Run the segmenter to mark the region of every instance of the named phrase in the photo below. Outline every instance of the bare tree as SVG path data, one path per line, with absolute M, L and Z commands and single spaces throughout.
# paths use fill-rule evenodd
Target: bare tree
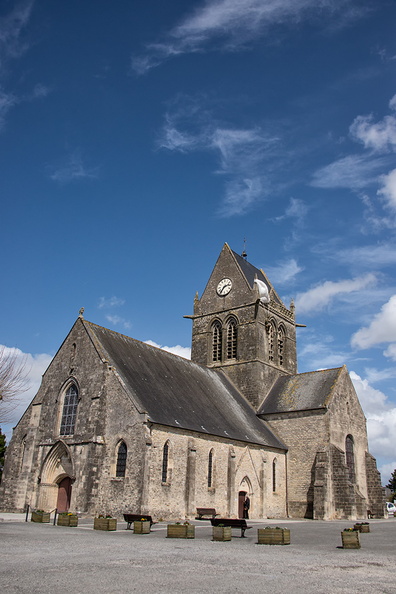
M 18 396 L 24 392 L 29 388 L 29 383 L 28 379 L 29 369 L 27 369 L 27 359 L 26 355 L 22 355 L 18 349 L 9 348 L 0 344 L 0 421 L 5 421 L 10 413 L 19 405 Z

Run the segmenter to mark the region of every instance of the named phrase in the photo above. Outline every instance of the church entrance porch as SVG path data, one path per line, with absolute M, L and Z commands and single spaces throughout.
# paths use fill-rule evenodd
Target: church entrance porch
M 62 442 L 57 442 L 51 449 L 45 459 L 42 466 L 41 474 L 39 478 L 39 487 L 37 501 L 37 507 L 46 510 L 51 510 L 56 508 L 60 511 L 68 511 L 70 507 L 73 479 L 74 475 L 72 458 L 68 447 Z

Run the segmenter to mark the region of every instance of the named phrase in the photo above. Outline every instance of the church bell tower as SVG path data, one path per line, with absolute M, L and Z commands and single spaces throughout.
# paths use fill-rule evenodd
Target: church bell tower
M 194 315 L 185 317 L 193 319 L 192 340 L 192 360 L 208 367 L 222 370 L 239 389 L 257 410 L 274 382 L 280 375 L 292 375 L 297 373 L 296 348 L 296 328 L 293 304 L 287 310 L 263 271 L 253 266 L 243 257 L 231 250 L 228 244 L 224 245 L 201 298 L 196 295 L 194 303 Z

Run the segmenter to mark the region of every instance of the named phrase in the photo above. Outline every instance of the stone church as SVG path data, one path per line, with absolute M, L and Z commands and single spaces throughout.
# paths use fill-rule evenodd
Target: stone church
M 195 297 L 192 319 L 192 360 L 187 360 L 90 322 L 81 313 L 45 373 L 39 391 L 15 428 L 8 448 L 0 494 L 0 507 L 5 511 L 23 511 L 27 505 L 46 510 L 77 511 L 85 515 L 108 514 L 121 517 L 124 512 L 147 514 L 164 519 L 194 518 L 197 507 L 212 507 L 223 517 L 241 517 L 245 496 L 250 496 L 250 518 L 301 517 L 319 519 L 366 518 L 368 510 L 378 518 L 384 514 L 380 477 L 375 460 L 368 451 L 366 421 L 346 367 L 297 374 L 295 306 L 285 307 L 264 272 L 224 245 L 201 298 Z

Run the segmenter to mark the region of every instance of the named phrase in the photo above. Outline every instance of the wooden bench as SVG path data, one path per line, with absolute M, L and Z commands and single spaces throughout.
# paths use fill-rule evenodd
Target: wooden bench
M 150 521 L 150 526 L 151 526 L 157 522 L 152 521 L 152 516 L 144 514 L 132 514 L 124 513 L 123 516 L 126 523 L 127 521 L 127 529 L 131 529 L 131 525 L 132 525 L 134 521 L 139 521 L 143 518 L 144 518 L 148 521 Z
M 204 516 L 210 516 L 213 518 L 215 518 L 217 516 L 215 508 L 196 508 L 197 510 L 197 520 L 201 520 L 203 517 Z
M 221 525 L 225 526 L 229 526 L 233 528 L 241 528 L 241 538 L 245 537 L 245 531 L 253 526 L 247 526 L 246 520 L 244 519 L 217 518 L 212 518 L 211 521 L 212 526 L 217 526 Z

